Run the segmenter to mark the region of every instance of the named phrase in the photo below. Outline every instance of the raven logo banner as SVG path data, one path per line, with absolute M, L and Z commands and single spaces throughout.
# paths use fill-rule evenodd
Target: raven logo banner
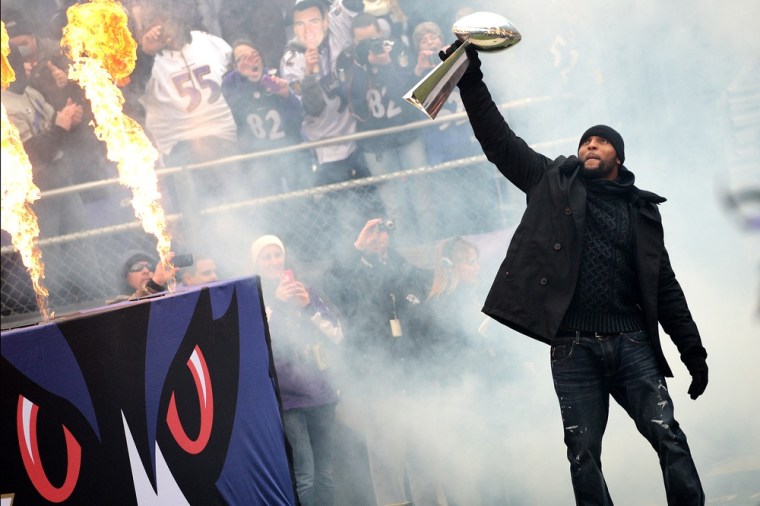
M 146 300 L 126 302 L 31 327 L 3 332 L 1 341 L 2 465 L 0 484 L 4 503 L 17 505 L 45 503 L 82 504 L 204 504 L 287 505 L 295 503 L 259 282 L 256 277 L 217 283 L 205 287 Z

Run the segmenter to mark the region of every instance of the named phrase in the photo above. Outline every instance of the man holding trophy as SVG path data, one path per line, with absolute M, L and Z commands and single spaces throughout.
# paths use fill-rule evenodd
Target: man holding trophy
M 576 504 L 593 505 L 613 504 L 601 468 L 601 444 L 607 421 L 610 395 L 624 408 L 659 455 L 668 504 L 704 505 L 705 497 L 685 436 L 675 418 L 665 378 L 672 376 L 661 347 L 658 323 L 674 342 L 692 378 L 689 394 L 694 400 L 705 391 L 708 376 L 707 355 L 664 246 L 662 220 L 657 206 L 666 199 L 634 186 L 634 174 L 625 167 L 624 138 L 608 125 L 594 125 L 580 136 L 577 154 L 553 160 L 535 151 L 510 129 L 491 97 L 482 74 L 477 50 L 506 48 L 520 40 L 519 32 L 504 17 L 480 12 L 461 19 L 453 27 L 458 40 L 439 55 L 444 62 L 404 97 L 432 116 L 445 91 L 457 83 L 473 130 L 486 156 L 500 172 L 528 196 L 527 207 L 484 304 L 483 312 L 505 325 L 551 346 L 551 367 L 556 394 L 559 400 Z

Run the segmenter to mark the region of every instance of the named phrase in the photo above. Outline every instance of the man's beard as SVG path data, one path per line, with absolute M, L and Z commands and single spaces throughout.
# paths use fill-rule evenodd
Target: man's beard
M 585 167 L 585 162 L 582 164 L 581 171 L 582 176 L 588 179 L 601 179 L 606 178 L 614 170 L 616 162 L 614 161 L 606 161 L 598 159 L 600 165 L 596 168 L 590 169 Z

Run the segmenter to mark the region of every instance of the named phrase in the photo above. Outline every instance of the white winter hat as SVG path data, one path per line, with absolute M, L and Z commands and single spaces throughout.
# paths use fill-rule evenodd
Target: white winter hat
M 251 246 L 251 257 L 254 263 L 257 262 L 259 256 L 262 250 L 266 247 L 270 245 L 277 245 L 284 253 L 285 249 L 282 242 L 277 236 L 273 235 L 263 235 L 254 241 Z

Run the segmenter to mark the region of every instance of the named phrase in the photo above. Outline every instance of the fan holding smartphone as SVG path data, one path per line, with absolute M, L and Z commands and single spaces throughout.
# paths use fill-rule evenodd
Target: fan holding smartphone
M 319 292 L 296 278 L 291 269 L 285 269 L 286 253 L 282 240 L 273 235 L 264 235 L 252 243 L 251 250 L 254 272 L 260 276 L 274 359 L 282 402 L 284 428 L 293 450 L 297 482 L 296 487 L 300 497 L 313 497 L 313 504 L 332 504 L 332 456 L 335 410 L 338 399 L 336 390 L 326 370 L 329 366 L 328 353 L 344 338 L 336 315 L 323 300 Z M 310 437 L 302 437 L 306 432 Z

